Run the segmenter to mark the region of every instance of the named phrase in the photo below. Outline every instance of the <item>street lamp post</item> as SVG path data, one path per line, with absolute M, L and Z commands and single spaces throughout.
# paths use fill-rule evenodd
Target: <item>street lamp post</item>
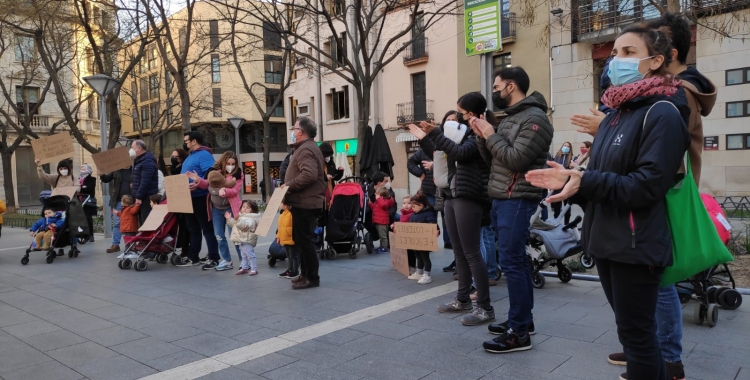
M 236 154 L 239 161 L 240 154 L 240 150 L 239 131 L 240 127 L 244 124 L 245 120 L 244 118 L 237 116 L 233 116 L 227 119 L 234 128 L 235 132 L 235 148 Z
M 114 88 L 118 83 L 118 81 L 104 74 L 98 74 L 82 78 L 97 94 L 99 98 L 100 122 L 100 143 L 102 152 L 107 150 L 108 140 L 106 105 L 106 96 L 110 94 Z M 112 234 L 111 212 L 110 205 L 109 186 L 102 186 L 102 195 L 104 223 L 104 230 L 105 238 L 110 238 Z

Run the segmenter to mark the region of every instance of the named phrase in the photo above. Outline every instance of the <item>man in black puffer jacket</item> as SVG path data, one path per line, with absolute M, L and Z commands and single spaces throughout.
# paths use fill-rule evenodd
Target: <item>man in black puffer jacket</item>
M 419 148 L 407 161 L 407 167 L 410 173 L 416 177 L 420 178 L 421 182 L 420 191 L 427 196 L 432 206 L 434 206 L 435 200 L 435 193 L 436 189 L 431 168 L 432 156 L 425 153 L 423 149 Z M 429 162 L 427 166 L 424 163 Z
M 507 322 L 489 325 L 489 330 L 501 336 L 484 344 L 490 352 L 501 353 L 531 349 L 529 334 L 534 332 L 532 320 L 533 292 L 530 269 L 525 248 L 531 218 L 543 196 L 544 189 L 534 187 L 525 180 L 527 171 L 544 168 L 553 135 L 553 129 L 546 115 L 547 105 L 543 96 L 536 91 L 527 97 L 530 84 L 529 77 L 521 67 L 501 69 L 494 77 L 493 102 L 497 108 L 504 109 L 508 115 L 499 125 L 496 132 L 493 126 L 483 120 L 473 118 L 471 122 L 472 128 L 480 137 L 479 141 L 480 153 L 491 169 L 488 191 L 493 200 L 491 218 L 499 246 L 499 262 L 507 278 L 510 308 Z
M 140 221 L 142 225 L 147 218 L 151 210 L 150 201 L 150 196 L 158 193 L 158 172 L 157 161 L 153 154 L 147 151 L 145 142 L 141 140 L 136 140 L 131 145 L 130 153 L 134 160 L 131 179 L 132 195 L 134 196 L 136 204 L 140 206 Z

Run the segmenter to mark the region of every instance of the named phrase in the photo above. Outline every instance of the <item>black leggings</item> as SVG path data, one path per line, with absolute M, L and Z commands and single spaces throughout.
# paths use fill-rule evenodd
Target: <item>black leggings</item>
M 422 269 L 426 272 L 431 272 L 432 264 L 429 255 L 431 251 L 412 251 L 415 253 L 416 261 L 416 265 L 417 269 Z
M 287 254 L 287 271 L 297 273 L 299 272 L 300 266 L 299 255 L 294 245 L 283 246 Z
M 483 208 L 479 202 L 462 198 L 446 199 L 445 208 L 446 224 L 451 237 L 451 241 L 456 260 L 456 268 L 458 276 L 458 287 L 457 298 L 460 302 L 469 303 L 473 277 L 477 292 L 477 306 L 487 309 L 491 307 L 489 294 L 488 271 L 480 250 L 480 237 Z
M 88 231 L 89 233 L 89 238 L 92 238 L 94 233 L 94 229 L 93 216 L 97 214 L 97 208 L 95 207 L 83 207 L 84 211 L 89 227 Z

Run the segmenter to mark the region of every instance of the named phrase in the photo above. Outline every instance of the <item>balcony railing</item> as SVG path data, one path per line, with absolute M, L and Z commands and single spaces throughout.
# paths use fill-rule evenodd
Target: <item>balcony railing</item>
M 49 127 L 49 116 L 45 116 L 33 115 L 28 126 L 33 129 L 38 128 L 45 128 Z M 25 122 L 26 118 L 25 115 L 21 117 L 16 117 L 16 121 L 19 126 Z
M 402 103 L 397 105 L 398 108 L 397 123 L 401 125 L 430 120 L 434 120 L 434 115 L 432 108 L 434 101 L 432 100 L 425 100 L 423 101 Z
M 516 14 L 512 12 L 502 14 L 501 19 L 501 33 L 502 39 L 504 43 L 514 42 L 516 38 L 516 33 L 517 23 Z
M 408 66 L 414 64 L 420 63 L 427 62 L 429 54 L 428 53 L 428 38 L 424 37 L 414 39 L 411 43 L 403 52 L 403 56 L 404 64 Z
M 661 12 L 648 0 L 627 0 L 623 1 L 601 0 L 573 0 L 574 9 L 573 24 L 574 40 L 579 41 L 605 42 L 611 40 L 625 27 L 633 23 L 659 18 Z M 666 7 L 666 0 L 657 0 L 662 6 Z
M 704 17 L 738 11 L 744 9 L 750 8 L 750 0 L 684 0 L 683 8 L 687 8 L 697 16 L 700 17 Z

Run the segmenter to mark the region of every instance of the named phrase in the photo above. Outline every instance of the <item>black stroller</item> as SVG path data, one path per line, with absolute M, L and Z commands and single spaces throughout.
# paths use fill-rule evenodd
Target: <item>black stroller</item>
M 530 257 L 532 268 L 532 284 L 537 290 L 545 286 L 545 278 L 539 271 L 547 265 L 557 267 L 558 277 L 564 284 L 572 280 L 572 272 L 562 260 L 577 254 L 581 254 L 580 260 L 585 267 L 585 260 L 590 260 L 583 252 L 578 233 L 577 226 L 583 219 L 579 216 L 566 225 L 560 222 L 570 205 L 565 205 L 558 218 L 551 221 L 545 221 L 540 218 L 542 207 L 547 207 L 542 202 L 531 219 L 530 233 L 527 243 L 527 252 Z
M 50 209 L 56 212 L 60 211 L 64 213 L 64 218 L 63 227 L 56 231 L 52 239 L 52 243 L 46 254 L 46 261 L 49 265 L 54 261 L 56 257 L 64 255 L 64 247 L 71 245 L 72 239 L 87 241 L 89 237 L 89 227 L 81 201 L 75 197 L 71 201 L 66 195 L 56 195 L 45 199 L 43 209 Z M 21 260 L 22 265 L 27 265 L 29 262 L 29 257 L 32 247 L 30 246 Z M 73 258 L 78 257 L 79 250 L 72 246 L 68 253 L 69 258 Z
M 330 208 L 327 217 L 324 235 L 325 243 L 319 253 L 321 259 L 335 259 L 338 253 L 348 252 L 350 258 L 354 259 L 364 243 L 364 219 L 366 212 L 365 194 L 360 182 L 365 180 L 358 177 L 350 177 L 342 180 L 334 189 Z

